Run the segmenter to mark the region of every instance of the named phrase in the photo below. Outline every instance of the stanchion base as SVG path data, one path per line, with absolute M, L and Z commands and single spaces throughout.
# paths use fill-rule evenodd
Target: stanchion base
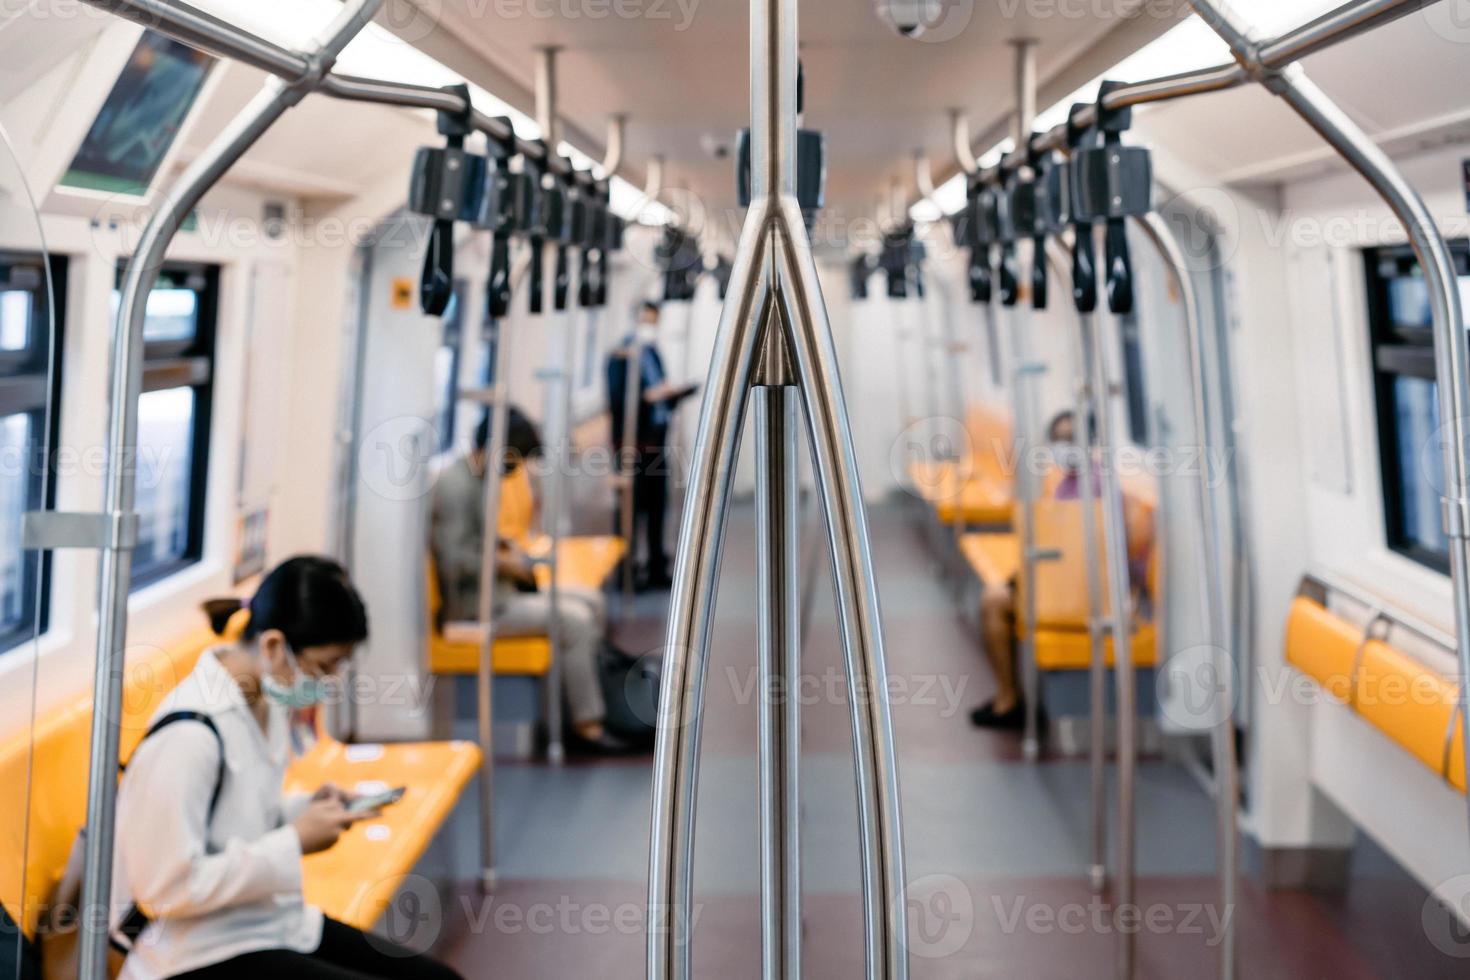
M 1090 867 L 1089 877 L 1091 890 L 1095 894 L 1101 894 L 1106 891 L 1108 883 L 1108 876 L 1106 867 L 1101 865 L 1094 865 Z
M 478 884 L 481 895 L 493 893 L 496 889 L 498 884 L 498 872 L 493 868 L 482 870 Z
M 558 741 L 547 744 L 547 761 L 551 764 L 561 766 L 565 761 L 566 755 L 565 748 L 562 742 Z
M 1035 762 L 1039 759 L 1040 753 L 1039 739 L 1031 738 L 1023 740 L 1022 747 L 1022 751 L 1023 759 L 1028 762 Z

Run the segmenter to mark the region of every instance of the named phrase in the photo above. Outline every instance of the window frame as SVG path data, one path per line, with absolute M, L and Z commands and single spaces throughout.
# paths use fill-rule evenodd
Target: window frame
M 27 415 L 34 430 L 47 427 L 40 440 L 42 459 L 31 458 L 25 492 L 25 510 L 54 510 L 57 493 L 56 463 L 61 425 L 62 370 L 67 306 L 68 261 L 65 256 L 0 249 L 0 281 L 9 282 L 9 271 L 14 265 L 47 265 L 51 284 L 48 292 L 44 275 L 36 288 L 31 314 L 32 323 L 25 349 L 0 352 L 0 416 Z M 22 549 L 22 605 L 39 613 L 35 621 L 27 614 L 12 628 L 0 627 L 0 656 L 44 634 L 50 627 L 52 560 L 50 551 L 42 551 L 38 562 L 29 560 Z
M 194 392 L 190 439 L 190 471 L 187 484 L 188 512 L 183 553 L 179 557 L 156 563 L 140 570 L 135 560 L 129 587 L 133 593 L 155 584 L 201 561 L 204 555 L 217 344 L 221 266 L 211 263 L 166 261 L 150 291 L 160 285 L 194 290 L 198 296 L 194 335 L 190 338 L 145 341 L 141 396 L 153 392 L 186 387 Z M 118 268 L 118 285 L 120 289 L 128 260 L 122 260 Z
M 1378 444 L 1378 463 L 1385 541 L 1389 550 L 1441 574 L 1450 573 L 1448 550 L 1433 550 L 1410 538 L 1399 464 L 1402 449 L 1396 419 L 1397 400 L 1393 389 L 1396 378 L 1411 377 L 1437 384 L 1432 326 L 1402 327 L 1393 321 L 1390 282 L 1413 274 L 1420 266 L 1410 245 L 1373 246 L 1362 250 L 1367 298 L 1368 347 Z M 1448 242 L 1457 277 L 1470 275 L 1470 239 L 1455 239 Z M 1394 277 L 1385 276 L 1383 270 L 1388 262 L 1397 266 Z

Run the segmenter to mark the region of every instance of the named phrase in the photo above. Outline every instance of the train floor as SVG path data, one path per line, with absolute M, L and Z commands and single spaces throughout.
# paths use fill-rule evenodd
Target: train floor
M 1088 775 L 1085 760 L 1022 761 L 1016 736 L 976 731 L 968 711 L 989 696 L 991 676 L 909 516 L 899 507 L 879 507 L 871 515 L 894 701 L 894 724 L 901 769 L 908 877 L 911 975 L 917 978 L 1087 978 L 1111 976 L 1115 941 L 1106 907 L 1088 888 Z M 496 771 L 497 890 L 483 897 L 475 886 L 477 793 L 467 792 L 436 847 L 456 883 L 439 890 L 426 941 L 468 977 L 634 979 L 644 977 L 645 891 L 651 758 L 551 766 L 506 762 Z M 729 532 L 707 691 L 696 839 L 694 975 L 729 979 L 760 976 L 758 879 L 753 508 L 743 506 Z M 1353 856 L 1351 885 L 1343 892 L 1264 890 L 1251 873 L 1258 862 L 1249 845 L 1238 911 L 1240 976 L 1256 980 L 1462 977 L 1465 964 L 1436 950 L 1426 932 L 1446 927 L 1443 913 L 1426 903 L 1426 893 L 1366 840 Z M 842 660 L 825 572 L 804 659 L 802 800 L 805 976 L 846 980 L 864 975 L 856 813 Z M 1137 975 L 1150 979 L 1215 975 L 1218 930 L 1211 800 L 1182 763 L 1146 758 L 1139 768 Z M 618 643 L 632 652 L 661 647 L 662 598 L 645 597 L 616 628 Z

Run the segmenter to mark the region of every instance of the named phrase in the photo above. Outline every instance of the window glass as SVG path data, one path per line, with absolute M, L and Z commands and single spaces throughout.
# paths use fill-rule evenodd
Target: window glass
M 163 578 L 197 561 L 203 553 L 205 495 L 207 490 L 209 423 L 213 388 L 214 336 L 218 291 L 218 267 L 171 262 L 164 267 L 149 294 L 146 306 L 143 392 L 139 401 L 137 500 L 141 537 L 134 555 L 132 583 L 137 589 Z M 113 290 L 114 311 L 120 301 L 119 291 Z
M 33 304 L 32 293 L 28 290 L 9 289 L 0 291 L 0 350 L 13 352 L 25 350 L 29 345 Z
M 1399 531 L 1404 544 L 1436 553 L 1446 552 L 1447 543 L 1441 523 L 1439 488 L 1443 487 L 1443 457 L 1439 447 L 1439 412 L 1436 383 L 1403 374 L 1392 379 L 1394 422 L 1398 452 L 1393 472 L 1402 509 Z
M 0 483 L 0 635 L 12 636 L 26 629 L 33 610 L 28 603 L 27 569 L 34 563 L 21 548 L 21 521 L 23 513 L 32 508 L 31 491 L 31 416 L 27 413 L 17 413 L 0 418 Z
M 1448 571 L 1447 540 L 1443 531 L 1440 498 L 1445 488 L 1441 424 L 1436 381 L 1429 289 L 1412 251 L 1405 246 L 1365 250 L 1380 458 L 1386 543 L 1393 550 L 1440 571 Z M 1462 297 L 1470 286 L 1470 250 L 1464 240 L 1449 243 L 1458 271 Z
M 110 92 L 61 182 L 64 186 L 135 195 L 145 194 L 197 97 L 214 59 L 181 43 L 149 31 L 144 34 Z
M 192 388 L 180 387 L 144 393 L 139 400 L 138 434 L 137 507 L 139 518 L 139 539 L 134 558 L 134 574 L 146 582 L 156 570 L 176 564 L 189 556 L 191 513 L 191 486 L 195 393 Z
M 195 289 L 178 287 L 160 284 L 151 291 L 147 300 L 144 327 L 145 342 L 186 341 L 194 337 L 197 327 L 199 294 Z M 115 288 L 111 296 L 111 316 L 115 322 L 121 300 L 121 291 Z

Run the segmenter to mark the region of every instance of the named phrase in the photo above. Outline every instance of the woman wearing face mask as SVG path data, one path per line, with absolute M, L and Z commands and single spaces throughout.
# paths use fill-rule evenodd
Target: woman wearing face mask
M 403 977 L 454 980 L 458 975 L 446 967 L 330 919 L 303 900 L 301 856 L 328 849 L 353 822 L 375 815 L 349 813 L 350 796 L 331 784 L 308 796 L 283 797 L 283 775 L 303 732 L 292 730 L 291 711 L 319 703 L 333 691 L 332 680 L 368 632 L 364 604 L 340 565 L 326 558 L 297 556 L 270 572 L 249 604 L 250 619 L 239 642 L 205 651 L 192 672 L 171 692 L 153 719 L 178 718 L 145 737 L 129 762 L 118 793 L 114 938 L 126 913 L 147 917 L 122 966 L 123 980 L 256 977 L 331 978 Z

